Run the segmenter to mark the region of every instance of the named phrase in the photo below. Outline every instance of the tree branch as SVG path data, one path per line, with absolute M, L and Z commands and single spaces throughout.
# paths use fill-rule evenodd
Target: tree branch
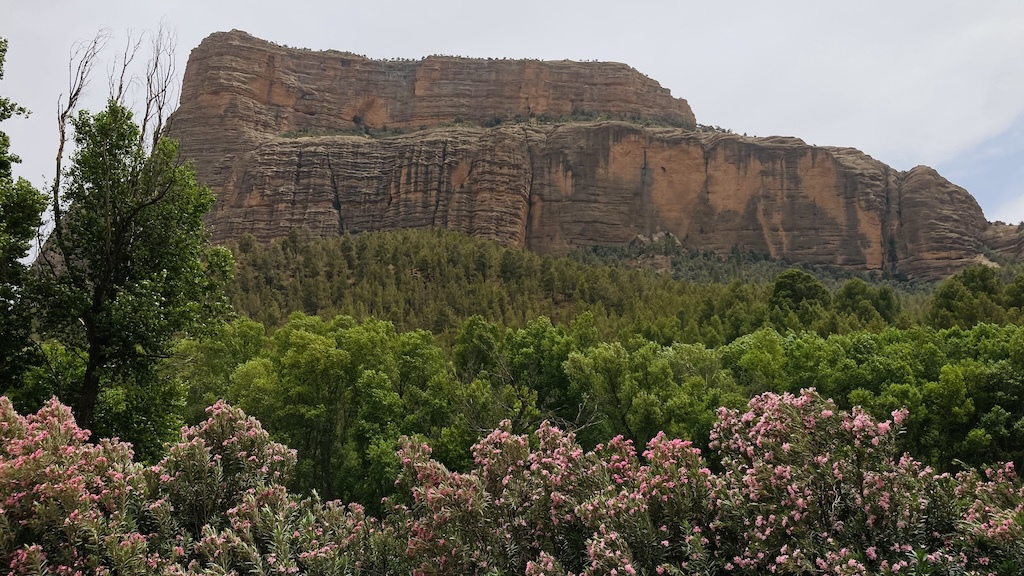
M 62 209 L 60 199 L 60 190 L 64 149 L 67 142 L 67 131 L 71 118 L 77 110 L 79 100 L 88 83 L 91 72 L 97 61 L 99 53 L 105 46 L 110 37 L 108 29 L 101 29 L 89 43 L 78 43 L 73 46 L 69 63 L 69 91 L 65 103 L 58 102 L 58 122 L 59 136 L 56 160 L 55 176 L 52 187 L 52 201 L 54 217 L 54 232 L 59 248 L 62 236 Z

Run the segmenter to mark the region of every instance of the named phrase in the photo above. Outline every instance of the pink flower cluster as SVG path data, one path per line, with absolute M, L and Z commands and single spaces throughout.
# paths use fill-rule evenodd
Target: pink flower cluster
M 48 569 L 65 574 L 114 572 L 125 574 L 144 574 L 162 562 L 149 548 L 146 536 L 138 530 L 134 511 L 145 506 L 146 489 L 141 466 L 132 461 L 133 455 L 130 445 L 105 439 L 96 444 L 87 443 L 89 432 L 78 428 L 69 408 L 52 399 L 36 414 L 23 417 L 17 414 L 7 397 L 0 397 L 0 554 L 0 567 L 15 574 L 39 574 Z
M 182 441 L 169 447 L 165 456 L 158 464 L 147 470 L 150 491 L 157 496 L 156 505 L 171 507 L 180 525 L 194 535 L 198 534 L 202 527 L 222 515 L 252 490 L 264 485 L 281 482 L 291 474 L 296 462 L 296 452 L 272 440 L 257 420 L 221 401 L 207 409 L 209 418 L 198 426 L 182 428 Z
M 290 495 L 283 483 L 294 466 L 295 453 L 274 442 L 257 421 L 222 403 L 210 408 L 207 422 L 185 430 L 158 465 L 146 469 L 133 461 L 130 446 L 112 439 L 90 444 L 67 408 L 52 400 L 37 415 L 19 416 L 5 397 L 0 404 L 0 570 L 15 574 L 447 574 L 610 575 L 665 574 L 1013 574 L 1024 562 L 1024 488 L 1010 464 L 956 475 L 939 474 L 894 448 L 904 411 L 894 411 L 892 421 L 877 422 L 858 408 L 847 414 L 809 389 L 798 395 L 763 394 L 751 400 L 747 411 L 721 410 L 711 438 L 719 460 L 712 466 L 692 443 L 657 434 L 641 452 L 621 436 L 586 453 L 572 435 L 545 422 L 532 436 L 513 434 L 507 421 L 473 447 L 474 468 L 455 473 L 431 458 L 429 446 L 406 439 L 399 452 L 398 495 L 385 501 L 388 512 L 381 520 L 367 516 L 361 506 Z
M 915 460 L 895 452 L 898 428 L 894 423 L 906 417 L 903 411 L 893 412 L 894 421 L 877 422 L 858 407 L 850 413 L 839 411 L 831 401 L 820 398 L 812 389 L 797 395 L 765 394 L 750 400 L 748 412 L 722 409 L 712 433 L 712 446 L 721 453 L 724 472 L 718 476 L 717 501 L 720 512 L 716 521 L 720 536 L 736 548 L 729 564 L 756 573 L 874 574 L 918 564 L 907 556 L 924 551 L 927 570 L 967 569 L 968 559 L 959 555 L 961 543 L 952 538 L 957 530 L 955 483 L 948 475 L 940 475 Z
M 89 432 L 78 428 L 69 409 L 52 399 L 37 414 L 20 417 L 5 396 L 0 401 L 0 572 L 29 575 L 58 574 L 179 575 L 258 572 L 266 574 L 345 573 L 349 567 L 376 569 L 385 564 L 383 558 L 401 554 L 378 521 L 366 518 L 360 507 L 295 498 L 281 484 L 295 464 L 295 452 L 273 441 L 257 421 L 220 402 L 208 410 L 210 418 L 200 426 L 183 430 L 181 443 L 169 446 L 162 462 L 148 469 L 134 462 L 131 447 L 114 439 L 88 444 Z

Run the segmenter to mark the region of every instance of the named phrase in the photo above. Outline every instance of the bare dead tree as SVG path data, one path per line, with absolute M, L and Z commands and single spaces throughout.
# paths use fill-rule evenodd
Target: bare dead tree
M 69 76 L 69 89 L 66 100 L 62 101 L 63 95 L 58 99 L 57 114 L 59 135 L 55 174 L 51 192 L 54 224 L 54 233 L 59 242 L 61 235 L 62 207 L 60 197 L 61 178 L 63 169 L 62 164 L 65 146 L 68 139 L 68 128 L 71 119 L 77 110 L 79 101 L 89 81 L 91 74 L 100 54 L 110 37 L 109 31 L 102 28 L 91 41 L 75 44 L 72 48 L 68 66 Z M 46 250 L 41 253 L 46 257 Z M 48 264 L 53 265 L 47 258 Z
M 141 126 L 140 143 L 148 152 L 153 149 L 162 135 L 169 111 L 177 98 L 176 73 L 174 57 L 177 45 L 177 38 L 173 30 L 162 24 L 155 32 L 133 37 L 130 32 L 123 52 L 109 77 L 110 97 L 120 105 L 137 110 L 137 123 Z M 148 38 L 150 46 L 149 58 L 142 76 L 131 75 L 131 66 Z M 142 89 L 141 102 L 129 102 L 130 93 L 137 89 Z
M 152 147 L 155 147 L 164 130 L 169 110 L 177 99 L 176 72 L 174 56 L 177 46 L 177 37 L 173 31 L 162 24 L 151 38 L 151 56 L 145 73 L 145 100 L 140 124 L 143 128 L 142 135 L 144 145 L 148 134 Z
M 176 71 L 174 56 L 177 44 L 176 34 L 162 23 L 155 33 L 134 36 L 129 32 L 123 51 L 108 75 L 109 98 L 126 107 L 135 108 L 128 100 L 133 87 L 140 84 L 143 91 L 139 122 L 141 127 L 140 144 L 148 151 L 153 149 L 164 132 L 167 118 L 177 98 Z M 69 139 L 69 128 L 72 118 L 76 113 L 99 57 L 111 38 L 109 29 L 101 29 L 92 40 L 74 44 L 69 59 L 69 87 L 66 97 L 62 94 L 58 101 L 57 111 L 58 131 L 58 147 L 55 162 L 55 171 L 51 194 L 55 240 L 59 241 L 64 207 L 61 202 L 61 190 L 65 150 Z M 150 55 L 142 78 L 131 74 L 132 65 L 148 36 L 150 43 Z M 52 266 L 45 251 L 41 251 L 44 260 Z
M 144 34 L 134 38 L 129 30 L 124 49 L 119 59 L 115 60 L 114 66 L 108 76 L 108 92 L 111 99 L 123 104 L 127 93 L 134 79 L 129 75 L 130 68 L 144 40 Z

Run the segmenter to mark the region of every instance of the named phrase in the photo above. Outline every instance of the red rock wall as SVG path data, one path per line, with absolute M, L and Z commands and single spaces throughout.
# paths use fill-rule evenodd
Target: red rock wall
M 180 140 L 182 156 L 195 160 L 198 176 L 215 190 L 219 199 L 209 218 L 216 240 L 228 240 L 249 232 L 262 240 L 277 237 L 300 225 L 323 234 L 415 227 L 442 226 L 548 253 L 563 253 L 579 246 L 624 244 L 638 236 L 670 231 L 688 247 L 726 252 L 737 246 L 788 259 L 904 274 L 919 279 L 938 279 L 983 259 L 987 223 L 972 196 L 924 166 L 900 173 L 854 149 L 812 147 L 795 138 L 752 138 L 617 121 L 507 124 L 488 129 L 478 126 L 441 126 L 457 117 L 479 123 L 493 116 L 569 115 L 575 107 L 618 118 L 657 118 L 682 124 L 694 122 L 687 103 L 625 65 L 613 64 L 429 58 L 413 62 L 377 62 L 346 54 L 285 49 L 236 32 L 213 35 L 192 53 L 184 80 L 181 106 L 171 120 L 172 135 Z M 404 127 L 410 134 L 354 135 L 353 115 L 370 127 Z

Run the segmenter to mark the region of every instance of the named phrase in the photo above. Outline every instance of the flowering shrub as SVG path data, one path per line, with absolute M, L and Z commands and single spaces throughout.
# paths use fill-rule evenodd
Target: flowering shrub
M 986 469 L 984 478 L 974 469 L 957 474 L 956 493 L 962 503 L 963 520 L 960 535 L 967 547 L 982 565 L 995 567 L 1001 575 L 1019 573 L 1020 567 L 1024 565 L 1024 488 L 1010 462 L 1001 467 Z
M 290 474 L 296 462 L 295 452 L 280 444 L 273 442 L 257 420 L 221 401 L 207 409 L 209 418 L 198 426 L 183 428 L 181 443 L 170 446 L 165 457 L 148 471 L 150 492 L 155 498 L 153 509 L 165 506 L 172 510 L 177 525 L 195 538 L 206 524 L 221 525 L 225 520 L 225 512 L 259 487 L 283 482 Z
M 222 403 L 210 408 L 208 421 L 184 431 L 157 465 L 146 469 L 132 461 L 131 447 L 112 439 L 90 444 L 67 408 L 52 400 L 38 414 L 20 417 L 5 398 L 0 403 L 0 567 L 13 574 L 263 574 L 526 574 L 532 576 L 683 574 L 1016 574 L 1024 563 L 1024 489 L 1011 466 L 941 475 L 894 448 L 903 411 L 880 423 L 858 409 L 847 414 L 809 390 L 797 395 L 765 394 L 751 400 L 747 412 L 722 409 L 711 436 L 723 470 L 713 474 L 700 451 L 689 443 L 657 434 L 640 454 L 621 436 L 584 453 L 573 436 L 546 423 L 531 436 L 513 434 L 507 421 L 473 447 L 474 468 L 466 473 L 451 472 L 431 458 L 429 446 L 406 439 L 400 450 L 399 495 L 385 502 L 385 518 L 368 517 L 361 506 L 292 495 L 283 484 L 295 463 L 295 453 L 272 441 L 257 421 Z
M 699 450 L 687 441 L 668 438 L 661 432 L 649 442 L 640 461 L 630 441 L 619 437 L 595 449 L 593 475 L 605 479 L 604 486 L 576 510 L 594 533 L 594 543 L 588 550 L 591 573 L 598 573 L 595 555 L 607 559 L 616 557 L 613 552 L 624 544 L 628 548 L 630 561 L 622 563 L 618 570 L 627 574 L 640 568 L 643 572 L 688 570 L 710 572 L 715 564 L 712 554 L 714 547 L 713 520 L 717 506 L 714 496 L 713 476 Z
M 359 505 L 324 504 L 316 497 L 301 499 L 289 494 L 282 485 L 296 461 L 294 452 L 272 441 L 256 420 L 221 402 L 208 409 L 210 418 L 198 426 L 182 430 L 182 442 L 167 447 L 167 454 L 157 465 L 147 469 L 132 461 L 131 447 L 114 439 L 88 444 L 89 432 L 77 427 L 69 409 L 52 399 L 36 415 L 18 416 L 8 399 L 0 397 L 0 565 L 14 574 L 165 574 L 184 575 L 213 573 L 260 574 L 373 574 L 394 568 L 404 552 L 404 542 L 379 521 L 366 517 Z
M 0 397 L 0 559 L 4 568 L 15 574 L 42 574 L 51 566 L 59 573 L 90 573 L 147 574 L 161 563 L 159 557 L 149 552 L 146 536 L 138 531 L 135 513 L 145 503 L 145 486 L 141 466 L 133 462 L 132 447 L 116 440 L 103 440 L 96 444 L 86 443 L 90 433 L 76 426 L 70 410 L 53 399 L 45 404 L 37 414 L 24 417 L 17 414 L 7 397 Z
M 227 511 L 229 525 L 220 531 L 207 524 L 194 547 L 194 559 L 188 566 L 189 572 L 224 574 L 301 574 L 318 575 L 402 573 L 404 547 L 393 531 L 377 520 L 366 516 L 361 506 L 354 504 L 345 506 L 335 501 L 324 503 L 316 496 L 300 500 L 289 494 L 282 485 L 247 492 L 240 505 Z
M 722 408 L 712 434 L 712 446 L 721 453 L 724 472 L 718 479 L 719 516 L 716 521 L 722 537 L 731 544 L 729 564 L 753 573 L 780 573 L 875 574 L 912 565 L 915 551 L 927 553 L 929 568 L 963 568 L 964 562 L 953 551 L 949 537 L 956 529 L 957 514 L 952 478 L 938 474 L 907 456 L 898 457 L 894 451 L 899 427 L 907 412 L 893 411 L 892 420 L 877 422 L 857 407 L 850 413 L 838 411 L 833 403 L 806 389 L 799 396 L 766 394 L 751 399 L 747 413 Z
M 477 472 L 468 474 L 453 473 L 429 458 L 430 450 L 426 445 L 407 442 L 399 454 L 404 469 L 397 483 L 411 495 L 409 506 L 396 505 L 395 512 L 406 518 L 409 541 L 408 552 L 418 562 L 417 573 L 486 573 L 493 568 L 501 572 L 522 573 L 538 562 L 559 566 L 561 562 L 578 562 L 578 551 L 584 544 L 581 520 L 575 512 L 576 507 L 598 489 L 600 480 L 592 475 L 592 466 L 573 437 L 544 422 L 536 433 L 538 447 L 531 450 L 527 436 L 511 434 L 511 423 L 507 421 L 472 448 Z

